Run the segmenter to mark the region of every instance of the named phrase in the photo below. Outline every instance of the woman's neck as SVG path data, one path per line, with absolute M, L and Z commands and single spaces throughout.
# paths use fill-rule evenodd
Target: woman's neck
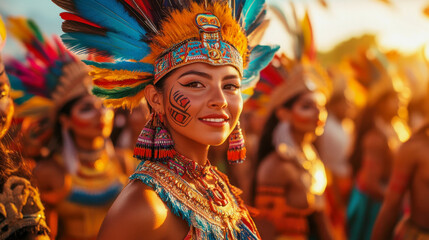
M 105 145 L 105 140 L 104 138 L 100 136 L 101 137 L 89 138 L 74 138 L 76 146 L 79 149 L 91 151 L 89 150 L 97 150 L 103 148 Z
M 291 134 L 292 138 L 296 145 L 296 146 L 300 146 L 300 147 L 304 144 L 308 142 L 310 142 L 311 139 L 313 139 L 313 133 L 303 132 L 298 131 L 292 127 L 291 128 Z
M 179 142 L 175 142 L 175 150 L 189 159 L 190 159 L 201 165 L 205 165 L 207 163 L 209 146 L 208 145 L 196 144 L 183 144 L 182 142 L 178 141 Z

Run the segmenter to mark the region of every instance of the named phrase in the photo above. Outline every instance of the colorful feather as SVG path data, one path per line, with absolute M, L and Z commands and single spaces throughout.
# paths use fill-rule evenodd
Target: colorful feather
M 75 52 L 80 53 L 89 53 L 97 55 L 105 56 L 109 56 L 118 59 L 141 59 L 147 56 L 150 52 L 150 48 L 146 45 L 143 44 L 139 45 L 128 39 L 124 39 L 121 35 L 109 32 L 104 36 L 76 32 L 72 33 L 63 34 L 61 37 L 65 45 L 70 49 Z
M 13 58 L 7 60 L 5 64 L 11 84 L 12 92 L 16 106 L 16 110 L 19 117 L 49 114 L 45 111 L 50 111 L 54 109 L 55 103 L 52 98 L 52 94 L 60 83 L 60 78 L 64 75 L 63 70 L 64 66 L 70 63 L 78 61 L 60 42 L 58 37 L 54 37 L 52 42 L 45 38 L 36 24 L 31 20 L 23 18 L 9 18 L 9 28 L 14 36 L 18 38 L 25 47 L 28 53 L 23 63 Z
M 119 62 L 111 63 L 99 62 L 84 60 L 83 62 L 87 64 L 87 65 L 94 66 L 94 67 L 107 69 L 114 70 L 125 70 L 135 72 L 143 72 L 141 73 L 147 72 L 152 73 L 154 72 L 154 68 L 152 64 L 145 63 L 141 62 Z
M 259 72 L 268 65 L 274 56 L 276 51 L 279 49 L 279 46 L 267 46 L 259 45 L 253 48 L 249 57 L 249 66 L 245 69 L 243 78 L 242 83 L 242 88 L 254 87 L 256 83 L 259 76 Z
M 265 0 L 247 0 L 244 4 L 241 15 L 239 20 L 240 24 L 244 29 L 247 32 L 260 14 L 265 10 Z

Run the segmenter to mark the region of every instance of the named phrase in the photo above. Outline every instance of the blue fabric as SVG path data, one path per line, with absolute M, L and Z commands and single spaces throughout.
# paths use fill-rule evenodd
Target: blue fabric
M 71 193 L 68 198 L 70 202 L 82 205 L 91 206 L 97 206 L 104 205 L 113 201 L 117 196 L 122 189 L 123 188 L 123 184 L 119 182 L 112 184 L 110 187 L 103 191 L 95 193 L 80 189 L 72 189 Z
M 349 232 L 349 240 L 368 240 L 370 239 L 373 227 L 379 211 L 381 207 L 382 202 L 372 199 L 364 193 L 362 192 L 355 186 L 352 191 L 349 204 L 347 210 L 347 224 Z

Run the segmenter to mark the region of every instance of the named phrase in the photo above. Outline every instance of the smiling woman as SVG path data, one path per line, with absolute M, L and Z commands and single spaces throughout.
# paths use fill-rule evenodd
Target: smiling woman
M 243 105 L 243 99 L 249 98 L 249 93 L 259 77 L 259 72 L 271 59 L 278 48 L 258 45 L 258 40 L 263 32 L 261 27 L 266 13 L 265 0 L 243 1 L 236 5 L 234 1 L 191 0 L 179 1 L 141 1 L 127 0 L 91 1 L 53 0 L 70 13 L 62 13 L 64 34 L 63 40 L 71 49 L 111 57 L 118 60 L 112 63 L 85 62 L 93 67 L 94 86 L 93 93 L 105 99 L 105 103 L 116 107 L 125 106 L 133 108 L 145 97 L 152 110 L 152 117 L 141 132 L 134 150 L 134 157 L 141 160 L 129 183 L 120 194 L 107 215 L 99 234 L 99 239 L 139 239 L 143 236 L 148 239 L 259 239 L 258 233 L 239 196 L 239 190 L 231 185 L 226 177 L 211 165 L 207 157 L 209 146 L 221 144 L 229 138 L 231 162 L 239 162 L 245 159 L 245 150 L 238 121 Z

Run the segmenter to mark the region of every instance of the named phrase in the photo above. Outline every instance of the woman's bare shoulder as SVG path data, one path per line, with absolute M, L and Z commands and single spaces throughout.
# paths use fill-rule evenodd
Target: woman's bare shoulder
M 164 225 L 169 214 L 169 210 L 154 190 L 149 187 L 140 181 L 134 180 L 125 187 L 119 195 L 109 210 L 103 223 L 99 233 L 98 239 L 108 240 L 109 239 L 141 239 L 143 235 L 145 239 L 159 239 L 163 237 L 162 225 Z
M 258 183 L 263 184 L 275 185 L 279 184 L 283 185 L 287 184 L 290 180 L 290 176 L 294 173 L 295 169 L 294 165 L 289 161 L 287 161 L 280 156 L 275 152 L 273 152 L 264 158 L 258 168 L 257 173 L 257 179 Z

